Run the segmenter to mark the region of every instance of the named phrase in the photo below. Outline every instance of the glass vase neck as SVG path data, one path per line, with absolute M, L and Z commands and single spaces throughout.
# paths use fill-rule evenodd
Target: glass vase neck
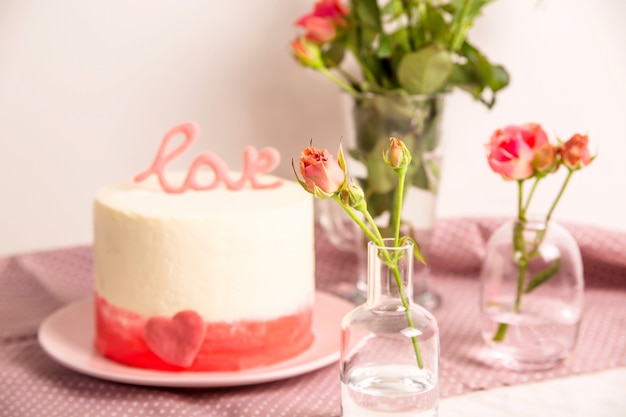
M 371 308 L 396 311 L 403 311 L 405 303 L 412 303 L 413 288 L 412 284 L 413 264 L 413 244 L 409 242 L 400 246 L 395 246 L 394 239 L 383 239 L 385 246 L 380 246 L 373 242 L 368 242 L 368 267 L 367 271 L 368 291 L 366 305 Z

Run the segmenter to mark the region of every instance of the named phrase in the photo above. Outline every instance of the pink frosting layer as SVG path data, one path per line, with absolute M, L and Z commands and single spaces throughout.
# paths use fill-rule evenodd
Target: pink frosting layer
M 312 307 L 294 314 L 267 321 L 249 321 L 204 323 L 204 329 L 196 330 L 194 312 L 188 310 L 180 313 L 172 318 L 148 317 L 114 306 L 96 294 L 95 298 L 96 328 L 95 344 L 98 351 L 106 357 L 115 361 L 135 367 L 171 371 L 235 371 L 270 365 L 294 357 L 308 348 L 313 343 L 313 335 L 311 331 L 312 317 Z M 154 327 L 156 321 L 158 331 L 148 330 Z M 162 338 L 169 333 L 173 338 Z M 180 343 L 171 339 L 180 339 Z M 200 341 L 194 346 L 198 337 Z

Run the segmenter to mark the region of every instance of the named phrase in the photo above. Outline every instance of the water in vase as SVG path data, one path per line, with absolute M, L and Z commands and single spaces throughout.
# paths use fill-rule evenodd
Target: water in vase
M 395 365 L 360 367 L 352 370 L 341 387 L 342 411 L 342 417 L 382 417 L 386 416 L 403 417 L 436 417 L 438 413 L 438 384 L 436 378 L 431 372 L 410 366 Z
M 482 319 L 483 337 L 498 360 L 503 361 L 508 367 L 523 370 L 536 370 L 549 368 L 565 358 L 574 348 L 577 338 L 580 320 L 580 310 L 560 301 L 548 298 L 524 299 L 521 312 L 516 314 L 512 312 L 510 308 L 494 305 L 486 309 Z M 499 323 L 506 323 L 508 327 L 503 340 L 498 342 L 492 340 Z

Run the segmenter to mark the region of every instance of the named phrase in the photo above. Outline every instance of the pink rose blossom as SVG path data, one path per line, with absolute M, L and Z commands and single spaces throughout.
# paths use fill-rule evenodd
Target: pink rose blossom
M 561 157 L 564 165 L 566 165 L 569 169 L 574 170 L 580 169 L 588 165 L 592 162 L 593 158 L 590 153 L 588 147 L 588 139 L 587 135 L 575 134 L 561 146 Z
M 345 180 L 345 174 L 338 162 L 334 160 L 333 156 L 325 149 L 320 150 L 310 146 L 303 150 L 300 159 L 300 172 L 309 191 L 315 194 L 315 187 L 319 188 L 325 193 L 330 195 L 336 193 L 341 187 Z
M 305 37 L 309 41 L 321 43 L 330 41 L 334 39 L 336 35 L 336 26 L 346 26 L 345 16 L 347 16 L 349 11 L 339 0 L 321 0 L 316 3 L 313 11 L 299 18 L 294 24 L 302 27 L 306 30 Z
M 336 35 L 335 26 L 331 20 L 324 18 L 312 16 L 302 21 L 301 25 L 306 29 L 305 37 L 306 39 L 313 42 L 322 43 L 330 41 L 334 39 Z
M 312 17 L 316 17 L 328 19 L 336 25 L 343 26 L 346 24 L 345 18 L 349 13 L 349 9 L 338 0 L 320 0 L 314 5 L 314 9 L 312 12 L 302 16 L 295 24 L 301 26 L 303 22 Z
M 504 178 L 514 180 L 526 179 L 532 176 L 535 171 L 533 165 L 533 161 L 537 152 L 548 142 L 547 136 L 540 125 L 534 123 L 518 126 L 512 125 L 496 130 L 491 137 L 490 142 L 487 146 L 488 150 L 488 162 L 492 170 L 497 173 L 501 174 Z

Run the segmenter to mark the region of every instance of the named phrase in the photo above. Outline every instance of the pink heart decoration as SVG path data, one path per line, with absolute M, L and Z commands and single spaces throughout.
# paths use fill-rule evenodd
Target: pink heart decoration
M 201 316 L 193 310 L 186 310 L 178 313 L 172 319 L 160 316 L 151 317 L 147 322 L 144 329 L 144 334 L 147 345 L 157 356 L 167 363 L 187 368 L 192 365 L 201 347 L 204 338 L 205 330 L 204 322 Z

